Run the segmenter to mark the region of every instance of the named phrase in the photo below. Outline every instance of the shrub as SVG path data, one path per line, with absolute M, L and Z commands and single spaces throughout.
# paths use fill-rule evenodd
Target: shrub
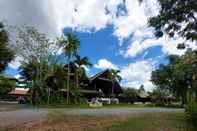
M 189 123 L 190 123 L 194 126 L 197 127 L 197 103 L 195 102 L 193 102 L 189 104 L 188 105 L 186 108 L 186 117 Z

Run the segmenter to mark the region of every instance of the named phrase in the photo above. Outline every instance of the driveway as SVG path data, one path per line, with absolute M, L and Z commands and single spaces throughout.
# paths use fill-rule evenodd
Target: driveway
M 122 115 L 136 113 L 150 113 L 167 112 L 182 112 L 185 110 L 183 109 L 167 108 L 103 108 L 99 109 L 68 109 L 64 110 L 60 109 L 61 110 L 66 114 L 81 115 L 90 115 L 94 116 L 111 115 Z

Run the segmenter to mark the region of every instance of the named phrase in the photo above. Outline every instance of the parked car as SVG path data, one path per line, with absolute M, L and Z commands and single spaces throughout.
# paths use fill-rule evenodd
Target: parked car
M 111 98 L 111 104 L 119 104 L 119 99 L 117 98 Z
M 103 105 L 103 103 L 102 102 L 98 102 L 100 101 L 96 98 L 94 98 L 90 101 L 92 102 L 89 102 L 89 106 L 92 107 L 102 107 Z
M 97 101 L 103 104 L 119 104 L 119 99 L 117 98 L 93 98 L 92 101 Z
M 20 104 L 24 104 L 28 101 L 27 100 L 25 97 L 21 96 L 20 95 L 17 99 L 18 103 Z

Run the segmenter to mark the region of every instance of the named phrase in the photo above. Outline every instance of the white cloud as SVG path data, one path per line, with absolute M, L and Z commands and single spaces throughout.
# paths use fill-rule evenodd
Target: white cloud
M 102 69 L 118 69 L 118 67 L 117 66 L 106 59 L 102 59 L 98 60 L 97 64 L 94 65 L 95 68 Z
M 31 25 L 36 27 L 43 32 L 48 34 L 57 35 L 62 33 L 62 29 L 66 27 L 70 27 L 82 31 L 89 31 L 93 30 L 97 31 L 101 29 L 106 27 L 106 25 L 112 22 L 112 18 L 114 18 L 117 11 L 117 6 L 124 1 L 122 0 L 55 0 L 25 0 L 15 1 L 11 0 L 1 0 L 0 9 L 0 19 L 11 25 L 25 25 L 23 24 Z M 111 12 L 105 13 L 107 8 Z
M 9 63 L 8 66 L 13 69 L 18 69 L 21 65 L 22 58 L 21 57 L 17 57 Z
M 138 61 L 134 63 L 130 63 L 129 65 L 124 67 L 121 69 L 121 73 L 120 74 L 122 78 L 127 82 L 123 83 L 124 86 L 138 88 L 143 84 L 146 90 L 152 90 L 154 86 L 153 85 L 151 81 L 150 83 L 151 73 L 155 68 L 155 62 L 150 60 L 141 60 L 143 61 Z
M 147 27 L 147 22 L 149 17 L 156 15 L 158 13 L 158 9 L 159 7 L 156 0 L 146 0 L 142 3 L 140 4 L 138 0 L 127 0 L 125 4 L 126 4 L 127 12 L 128 10 L 128 15 L 119 17 L 115 21 L 114 19 L 114 24 L 115 28 L 114 35 L 116 36 L 121 40 L 125 38 L 127 38 L 131 35 L 137 33 L 139 33 L 139 29 L 140 30 L 146 27 Z
M 126 58 L 131 57 L 135 57 L 140 54 L 144 52 L 147 49 L 151 47 L 157 46 L 161 46 L 162 50 L 162 52 L 166 55 L 173 54 L 177 55 L 181 55 L 185 53 L 185 50 L 179 50 L 177 49 L 177 45 L 183 42 L 186 42 L 192 49 L 196 49 L 197 48 L 195 43 L 193 42 L 189 42 L 180 37 L 181 36 L 174 38 L 169 38 L 165 35 L 161 38 L 158 39 L 154 37 L 154 29 L 149 27 L 148 26 L 148 19 L 153 16 L 156 16 L 159 12 L 160 7 L 157 1 L 158 0 L 144 0 L 144 2 L 140 4 L 139 4 L 138 0 L 130 0 L 126 1 L 126 6 L 128 11 L 128 15 L 120 17 L 115 20 L 114 21 L 114 26 L 115 28 L 114 35 L 118 37 L 120 41 L 121 45 L 122 44 L 124 39 L 128 39 L 130 42 L 128 46 L 125 50 L 121 50 L 121 54 Z
M 109 24 L 111 24 L 114 26 L 114 30 L 113 34 L 120 40 L 122 40 L 125 38 L 131 38 L 130 36 L 132 35 L 132 41 L 125 52 L 123 53 L 125 57 L 133 57 L 141 53 L 148 48 L 159 44 L 159 45 L 163 46 L 162 52 L 166 53 L 170 53 L 175 51 L 175 45 L 170 45 L 170 49 L 161 39 L 157 41 L 153 36 L 153 30 L 147 26 L 147 22 L 149 17 L 157 15 L 159 10 L 159 6 L 156 0 L 144 0 L 144 2 L 140 4 L 137 0 L 125 0 L 125 7 L 127 11 L 126 15 L 116 16 L 118 9 L 118 5 L 124 4 L 123 0 L 56 0 L 58 1 L 50 0 L 22 0 L 18 1 L 8 0 L 1 0 L 0 9 L 0 20 L 5 20 L 8 24 L 15 25 L 21 25 L 25 24 L 34 26 L 43 32 L 55 36 L 60 34 L 65 27 L 70 27 L 79 31 L 97 31 L 104 28 Z M 152 38 L 142 42 L 142 38 L 146 38 L 147 37 Z M 163 42 L 162 44 L 156 42 Z M 61 53 L 61 49 L 59 52 Z
M 135 57 L 140 54 L 144 52 L 147 49 L 151 47 L 157 46 L 161 46 L 162 50 L 163 53 L 167 55 L 173 54 L 176 55 L 183 55 L 185 53 L 186 49 L 183 50 L 177 49 L 177 45 L 181 43 L 185 42 L 185 40 L 182 38 L 169 38 L 168 36 L 164 35 L 164 36 L 158 39 L 154 37 L 150 38 L 148 38 L 142 41 L 143 40 L 138 40 L 138 39 L 132 42 L 131 43 L 126 50 L 121 52 L 122 55 L 126 58 L 131 57 Z M 190 46 L 192 49 L 196 49 L 197 48 L 195 43 L 187 41 L 186 42 L 189 48 Z
M 20 74 L 16 74 L 14 77 L 17 79 L 18 79 L 22 76 Z

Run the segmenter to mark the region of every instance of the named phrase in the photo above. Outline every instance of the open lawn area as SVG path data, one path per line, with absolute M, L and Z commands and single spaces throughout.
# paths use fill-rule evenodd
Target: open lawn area
M 127 120 L 126 118 L 126 121 L 118 122 L 116 122 L 109 126 L 104 129 L 107 131 L 123 131 L 121 130 L 128 131 L 194 131 L 196 130 L 186 123 L 185 118 L 185 117 L 184 113 L 151 113 L 149 114 L 140 114 L 129 116 Z
M 9 131 L 24 131 L 28 130 L 33 131 L 84 131 L 195 131 L 195 129 L 194 129 L 186 123 L 185 118 L 184 112 L 173 112 L 139 113 L 135 113 L 111 115 L 86 115 L 74 114 L 70 115 L 61 110 L 50 110 L 47 115 L 45 119 L 36 121 L 28 122 L 16 125 L 9 126 L 0 128 L 0 130 Z

